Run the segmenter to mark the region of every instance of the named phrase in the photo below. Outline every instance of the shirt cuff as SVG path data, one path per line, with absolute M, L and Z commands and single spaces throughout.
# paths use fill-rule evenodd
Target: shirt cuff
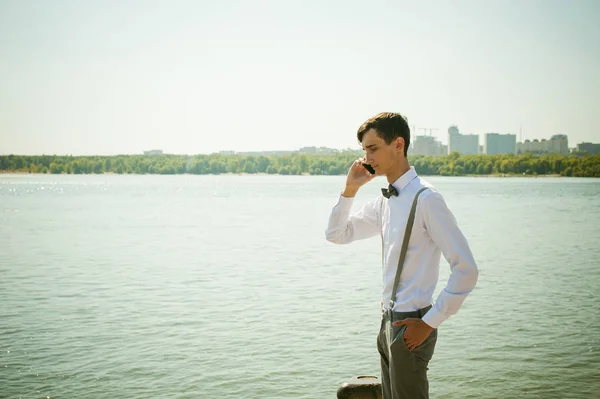
M 340 194 L 339 199 L 337 206 L 340 210 L 345 211 L 350 211 L 353 203 L 354 197 L 344 197 L 344 196 Z
M 422 318 L 423 322 L 424 322 L 433 328 L 438 328 L 441 323 L 445 321 L 447 318 L 445 314 L 437 310 L 434 305 Z

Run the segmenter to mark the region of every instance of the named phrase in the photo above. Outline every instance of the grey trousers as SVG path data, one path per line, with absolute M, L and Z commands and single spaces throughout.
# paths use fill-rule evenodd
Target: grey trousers
M 383 399 L 429 399 L 429 385 L 427 377 L 428 364 L 433 355 L 437 338 L 437 329 L 433 330 L 428 338 L 419 346 L 411 352 L 405 344 L 403 334 L 407 326 L 395 327 L 390 324 L 394 321 L 417 317 L 421 318 L 429 308 L 425 308 L 420 311 L 407 313 L 389 312 L 383 314 L 380 331 L 377 337 L 377 346 L 381 360 L 381 375 Z

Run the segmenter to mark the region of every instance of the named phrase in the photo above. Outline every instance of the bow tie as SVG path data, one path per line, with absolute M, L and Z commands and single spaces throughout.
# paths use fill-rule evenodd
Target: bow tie
M 389 199 L 391 195 L 395 196 L 398 196 L 398 192 L 396 188 L 392 185 L 390 184 L 388 188 L 383 188 L 381 189 L 383 196 Z

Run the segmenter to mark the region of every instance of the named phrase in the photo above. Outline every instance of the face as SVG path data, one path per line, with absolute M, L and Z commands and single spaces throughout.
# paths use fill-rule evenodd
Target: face
M 401 161 L 404 153 L 404 140 L 401 138 L 397 138 L 388 145 L 385 140 L 379 137 L 374 129 L 370 129 L 363 135 L 362 142 L 363 149 L 365 150 L 365 163 L 369 164 L 374 168 L 377 175 L 385 175 Z

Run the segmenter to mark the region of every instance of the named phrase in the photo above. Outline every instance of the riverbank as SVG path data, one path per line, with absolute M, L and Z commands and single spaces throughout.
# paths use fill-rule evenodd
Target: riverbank
M 356 154 L 346 153 L 337 154 L 299 154 L 276 156 L 249 156 L 216 154 L 191 156 L 165 155 L 157 156 L 133 155 L 111 156 L 0 156 L 0 169 L 5 171 L 62 174 L 101 174 L 105 172 L 120 174 L 132 173 L 139 174 L 223 174 L 227 173 L 240 174 L 254 174 L 258 172 L 266 174 L 297 175 L 345 175 L 350 164 L 356 160 Z M 517 155 L 508 154 L 502 155 L 463 155 L 453 153 L 449 155 L 434 157 L 414 155 L 410 157 L 410 162 L 420 175 L 503 177 L 532 176 L 549 176 L 600 177 L 600 154 L 594 155 L 527 154 Z

